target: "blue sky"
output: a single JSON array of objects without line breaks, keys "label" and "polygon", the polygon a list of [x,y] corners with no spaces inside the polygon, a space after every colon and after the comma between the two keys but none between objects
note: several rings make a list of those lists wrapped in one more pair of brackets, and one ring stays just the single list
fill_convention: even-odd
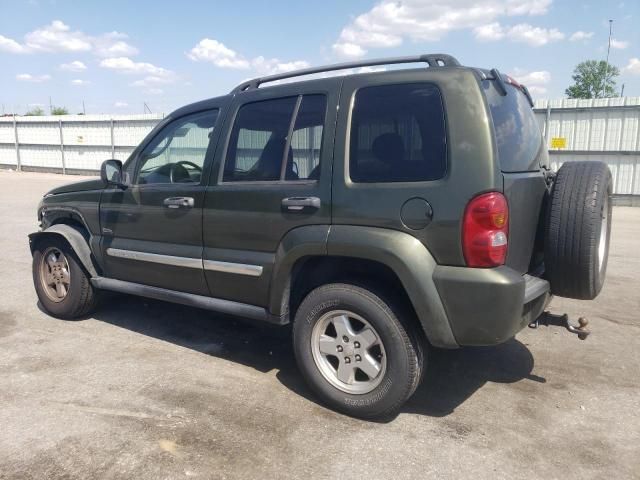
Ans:
[{"label": "blue sky", "polygon": [[38,104],[47,109],[50,95],[54,105],[66,106],[73,113],[81,111],[84,100],[87,113],[142,113],[145,101],[154,112],[168,112],[184,104],[226,93],[237,83],[250,77],[307,66],[367,58],[435,52],[451,53],[466,65],[499,68],[526,83],[536,98],[559,98],[570,83],[572,68],[585,59],[605,59],[608,34],[608,19],[614,19],[614,42],[609,61],[621,69],[618,87],[625,83],[625,95],[640,96],[640,1],[495,0],[403,1],[326,0],[320,1],[142,1],[0,0],[0,101],[6,112],[22,113]]}]

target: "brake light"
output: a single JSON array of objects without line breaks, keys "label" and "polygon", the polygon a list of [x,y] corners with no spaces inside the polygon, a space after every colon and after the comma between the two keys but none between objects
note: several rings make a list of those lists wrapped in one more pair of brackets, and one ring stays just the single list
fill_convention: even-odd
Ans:
[{"label": "brake light", "polygon": [[505,264],[508,242],[508,206],[505,196],[498,192],[491,192],[474,197],[466,207],[463,221],[462,238],[463,254],[468,267],[493,267]]}]

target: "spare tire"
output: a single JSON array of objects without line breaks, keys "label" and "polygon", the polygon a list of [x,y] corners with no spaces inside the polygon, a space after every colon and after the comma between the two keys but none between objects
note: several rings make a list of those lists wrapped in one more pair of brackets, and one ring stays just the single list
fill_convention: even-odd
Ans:
[{"label": "spare tire", "polygon": [[589,300],[595,298],[601,290],[605,279],[610,239],[612,204],[611,200],[612,186],[611,172],[605,163],[596,161],[565,162],[557,173],[547,207],[547,211],[544,252],[546,276],[550,284],[552,294],[563,297]]}]

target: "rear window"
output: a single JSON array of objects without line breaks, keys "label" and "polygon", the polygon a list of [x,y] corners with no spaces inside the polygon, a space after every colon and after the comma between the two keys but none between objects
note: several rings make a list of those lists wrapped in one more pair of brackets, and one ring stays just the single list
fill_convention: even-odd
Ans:
[{"label": "rear window", "polygon": [[489,105],[493,121],[498,153],[498,158],[503,172],[511,172],[534,171],[539,169],[538,156],[542,138],[539,125],[535,117],[533,110],[524,94],[511,85],[506,85],[508,95],[502,96],[497,90],[492,80],[483,80],[483,86]]},{"label": "rear window", "polygon": [[446,136],[443,104],[439,90],[432,84],[400,84],[361,88],[356,94],[352,114],[350,141],[349,173],[352,181],[365,183],[372,182],[406,182],[435,180],[443,177],[446,171]]}]

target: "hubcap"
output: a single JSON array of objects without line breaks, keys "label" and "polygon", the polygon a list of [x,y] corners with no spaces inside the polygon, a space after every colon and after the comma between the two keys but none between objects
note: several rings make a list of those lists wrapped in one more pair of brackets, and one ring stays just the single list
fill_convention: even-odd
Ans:
[{"label": "hubcap", "polygon": [[602,273],[605,262],[606,249],[608,228],[609,217],[609,213],[608,204],[609,200],[607,197],[603,203],[601,218],[602,217],[601,229],[598,248],[598,264],[599,272]]},{"label": "hubcap", "polygon": [[49,299],[57,303],[62,301],[67,296],[70,283],[70,272],[68,263],[64,254],[58,249],[54,247],[49,247],[44,253],[41,260],[40,269],[40,279],[45,293]]},{"label": "hubcap", "polygon": [[376,330],[363,317],[348,311],[340,310],[326,313],[316,323],[312,331],[311,346],[313,358],[318,369],[325,379],[333,386],[344,392],[352,394],[365,394],[370,392],[378,386],[383,378],[386,371],[387,361],[383,344]]}]

